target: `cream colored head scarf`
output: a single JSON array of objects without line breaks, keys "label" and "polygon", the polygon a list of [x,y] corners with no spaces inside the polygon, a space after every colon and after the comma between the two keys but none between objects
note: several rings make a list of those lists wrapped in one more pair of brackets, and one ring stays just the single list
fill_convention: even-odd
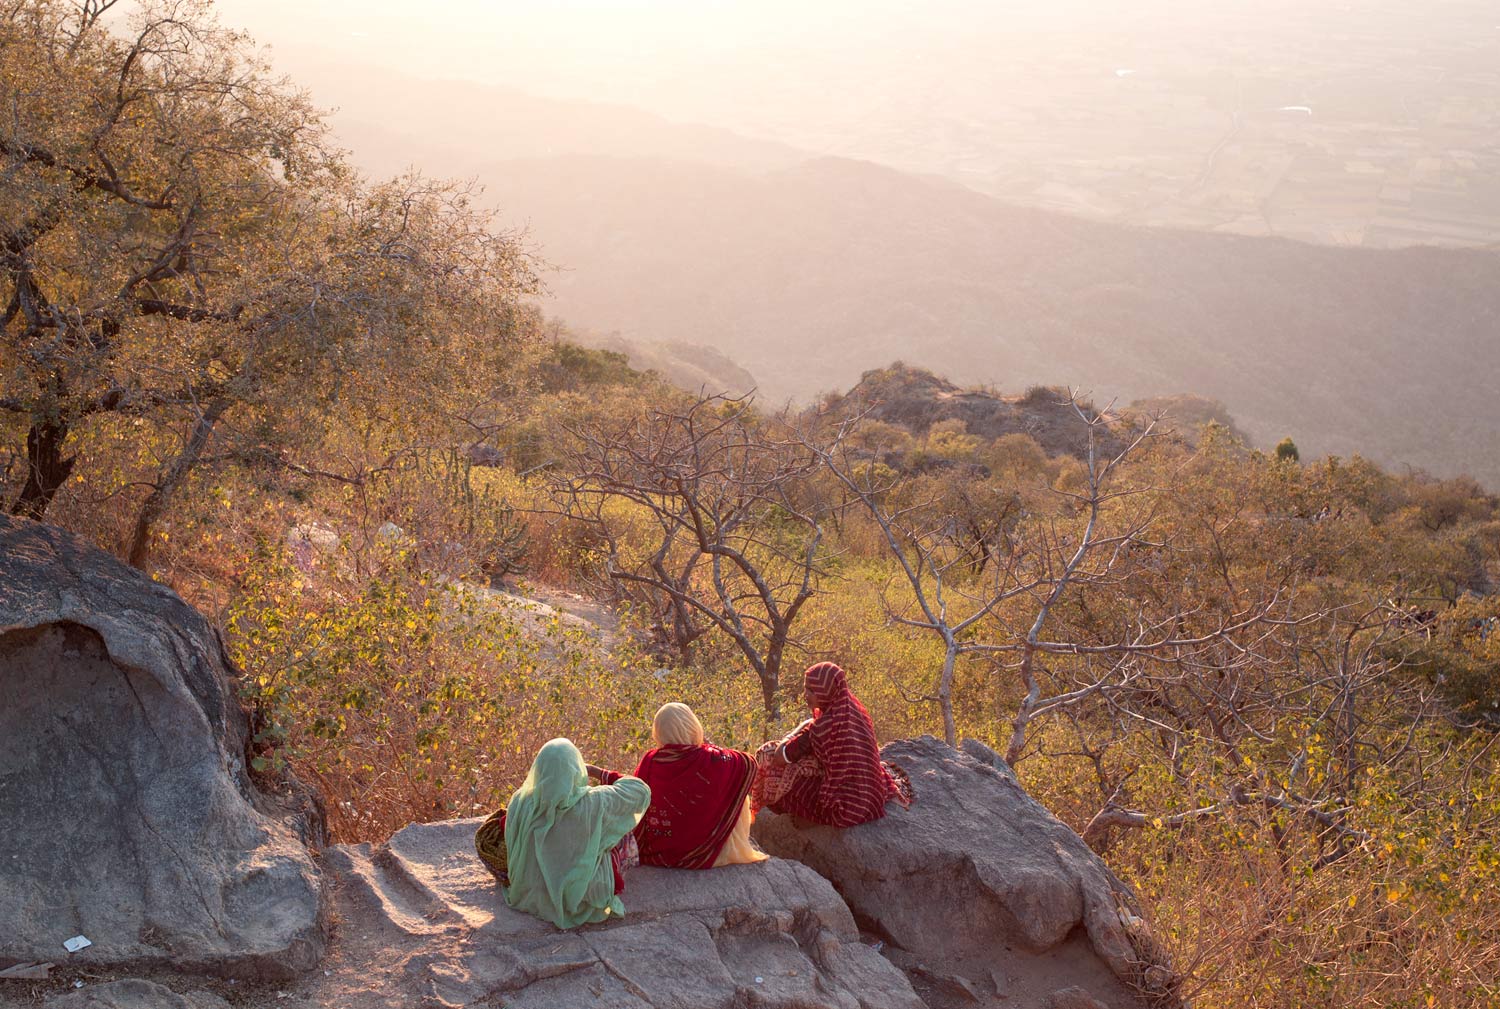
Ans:
[{"label": "cream colored head scarf", "polygon": [[658,746],[673,745],[704,745],[705,735],[702,725],[690,707],[680,702],[671,702],[662,706],[655,715],[652,732],[654,740]]}]

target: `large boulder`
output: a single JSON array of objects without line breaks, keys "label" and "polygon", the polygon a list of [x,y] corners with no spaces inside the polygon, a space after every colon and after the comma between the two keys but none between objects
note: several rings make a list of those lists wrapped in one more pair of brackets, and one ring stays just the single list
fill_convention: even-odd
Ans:
[{"label": "large boulder", "polygon": [[882,755],[908,772],[917,796],[910,810],[891,805],[883,819],[843,831],[764,811],[757,817],[753,836],[769,853],[803,862],[833,883],[862,925],[892,942],[890,956],[938,994],[960,992],[965,1003],[1039,1004],[1089,997],[1110,1008],[1176,1004],[1175,978],[1166,955],[1151,934],[1132,892],[1074,832],[1026,794],[1002,759],[987,748],[969,740],[961,753],[930,737],[889,743]]},{"label": "large boulder", "polygon": [[[213,627],[169,589],[56,527],[0,516],[0,810],[4,810],[4,844],[0,856],[0,960],[37,960],[92,966],[165,966],[210,973],[287,976],[315,966],[325,946],[326,903],[321,876],[304,842],[317,833],[316,822],[257,786],[244,765],[249,721],[231,693],[228,661]],[[80,934],[92,944],[70,954],[62,944]]]},{"label": "large boulder", "polygon": [[640,1009],[925,1009],[904,975],[862,941],[848,908],[826,881],[798,863],[774,859],[757,865],[691,871],[641,867],[628,871],[624,919],[565,931],[508,907],[473,850],[478,818],[406,827],[385,844],[329,848],[324,859],[338,881],[339,947],[324,968],[290,990],[287,1005],[381,1009],[483,1006],[535,1009],[588,1006]]}]

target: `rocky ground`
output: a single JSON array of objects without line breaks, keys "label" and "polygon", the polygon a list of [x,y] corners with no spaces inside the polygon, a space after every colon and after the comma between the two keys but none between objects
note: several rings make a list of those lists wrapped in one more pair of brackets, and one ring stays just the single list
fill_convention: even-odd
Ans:
[{"label": "rocky ground", "polygon": [[332,847],[323,858],[334,881],[334,940],[321,965],[299,977],[271,985],[151,971],[159,989],[144,989],[142,980],[108,983],[112,972],[80,971],[65,964],[52,982],[0,993],[0,1004],[131,1009],[161,1005],[192,1009],[247,1007],[380,1009],[490,1006],[523,1009],[593,1005],[633,1009],[728,1009],[746,1006],[783,1009],[923,1009],[903,972],[861,941],[849,909],[826,881],[799,863],[785,860],[693,873],[642,867],[630,873],[626,895],[629,914],[620,922],[565,931],[508,908],[472,850],[477,819],[407,827],[383,846]]}]

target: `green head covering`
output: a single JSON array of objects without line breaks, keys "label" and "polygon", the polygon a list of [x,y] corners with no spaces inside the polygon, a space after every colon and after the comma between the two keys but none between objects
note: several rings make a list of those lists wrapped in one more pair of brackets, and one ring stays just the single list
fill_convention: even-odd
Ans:
[{"label": "green head covering", "polygon": [[623,914],[624,908],[615,891],[608,851],[637,824],[649,805],[650,790],[641,780],[628,776],[609,786],[590,786],[583,758],[571,740],[557,737],[541,747],[525,780],[507,804],[505,834],[510,882],[504,893],[510,905],[567,928]]},{"label": "green head covering", "polygon": [[570,808],[588,791],[589,781],[585,763],[579,750],[569,739],[560,737],[549,741],[540,748],[526,778],[511,800],[510,809],[518,802],[527,801],[540,812],[552,810],[562,811]]}]

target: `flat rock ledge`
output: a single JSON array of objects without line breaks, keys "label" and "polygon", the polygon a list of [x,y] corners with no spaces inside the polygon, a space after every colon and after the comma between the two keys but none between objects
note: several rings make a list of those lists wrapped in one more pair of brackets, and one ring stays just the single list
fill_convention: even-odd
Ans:
[{"label": "flat rock ledge", "polygon": [[851,912],[826,881],[801,864],[781,860],[695,872],[642,867],[628,873],[624,919],[565,931],[509,908],[472,849],[479,818],[408,826],[383,844],[329,848],[324,861],[337,880],[338,948],[327,971],[291,993],[306,1003],[363,1009],[483,1006],[531,1009],[595,1006],[637,1009],[924,1009],[905,976],[860,940]]},{"label": "flat rock ledge", "polygon": [[[861,940],[849,909],[828,882],[798,863],[773,858],[761,864],[692,871],[639,867],[628,872],[624,919],[566,931],[509,908],[472,848],[478,818],[408,826],[382,845],[335,846],[323,852],[324,867],[333,885],[335,930],[327,954],[314,970],[273,984],[251,984],[163,972],[60,991],[42,1004],[48,1009],[444,1009],[457,1006],[508,1009],[928,1009],[903,973]],[[38,1004],[7,1000],[0,986],[0,1006]],[[66,974],[51,985],[54,991],[70,982]]]},{"label": "flat rock ledge", "polygon": [[910,810],[891,804],[882,820],[841,831],[762,811],[752,834],[766,852],[802,862],[833,883],[863,928],[889,940],[891,958],[906,967],[931,1002],[974,1005],[1080,1004],[1084,996],[1112,1009],[1178,1006],[1177,977],[1164,950],[1153,937],[1133,893],[1077,835],[1025,792],[1004,760],[980,743],[966,740],[962,753],[929,736],[889,743],[881,753],[909,774],[917,797]]}]

